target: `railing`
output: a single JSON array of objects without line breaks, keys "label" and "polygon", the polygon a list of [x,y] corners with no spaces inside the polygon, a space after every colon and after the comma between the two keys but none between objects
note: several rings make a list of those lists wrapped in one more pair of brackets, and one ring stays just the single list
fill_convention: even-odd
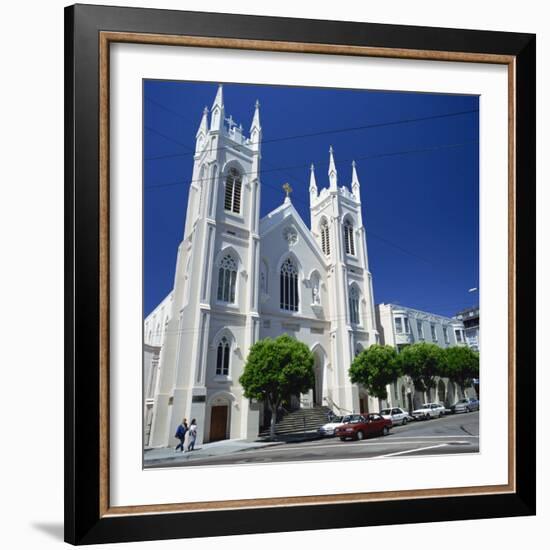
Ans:
[{"label": "railing", "polygon": [[324,397],[323,400],[327,402],[327,406],[332,410],[336,409],[340,412],[340,416],[342,416],[345,414],[353,414],[353,411],[351,410],[346,409],[337,405],[330,397]]}]

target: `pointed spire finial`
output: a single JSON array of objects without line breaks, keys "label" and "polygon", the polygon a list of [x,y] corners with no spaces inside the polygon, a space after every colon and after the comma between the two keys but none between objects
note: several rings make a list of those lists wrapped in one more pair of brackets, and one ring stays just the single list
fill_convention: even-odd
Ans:
[{"label": "pointed spire finial", "polygon": [[260,103],[257,99],[255,103],[255,108],[253,118],[250,129],[250,139],[255,147],[258,148],[261,140],[261,136],[262,130],[261,132],[260,115]]},{"label": "pointed spire finial", "polygon": [[333,148],[330,144],[329,151],[329,168],[328,172],[330,183],[330,190],[337,190],[337,171],[335,165],[333,153]]},{"label": "pointed spire finial", "polygon": [[223,108],[224,104],[223,99],[223,85],[219,83],[215,99],[214,100],[213,107],[217,105],[218,105]]},{"label": "pointed spire finial", "polygon": [[223,85],[219,84],[218,88],[211,110],[212,115],[211,120],[211,129],[215,131],[221,131],[223,127],[224,116],[223,89]]},{"label": "pointed spire finial", "polygon": [[200,134],[204,135],[205,137],[208,132],[208,114],[209,112],[207,107],[205,107],[203,111],[201,121],[198,129],[196,135],[197,139]]},{"label": "pointed spire finial", "polygon": [[356,199],[359,200],[360,196],[360,185],[356,169],[356,164],[354,160],[352,162],[352,192]]},{"label": "pointed spire finial", "polygon": [[309,188],[310,194],[318,195],[317,194],[317,187],[314,168],[314,164],[312,163],[310,167],[310,183]]}]

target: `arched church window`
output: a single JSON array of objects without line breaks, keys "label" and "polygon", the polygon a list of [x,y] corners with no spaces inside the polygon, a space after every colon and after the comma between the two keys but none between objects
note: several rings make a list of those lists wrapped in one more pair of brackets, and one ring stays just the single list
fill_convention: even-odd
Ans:
[{"label": "arched church window", "polygon": [[299,300],[298,287],[298,271],[295,265],[291,259],[287,258],[283,264],[280,271],[280,307],[285,310],[292,311],[298,311]]},{"label": "arched church window", "polygon": [[344,224],[344,234],[345,250],[347,254],[355,255],[355,249],[354,238],[353,225],[349,219],[347,219]]},{"label": "arched church window", "polygon": [[326,219],[324,219],[321,224],[321,241],[323,253],[328,256],[330,253],[330,245],[329,230],[328,223]]},{"label": "arched church window", "polygon": [[350,287],[349,294],[349,300],[350,322],[353,324],[359,324],[360,319],[359,312],[359,292],[356,286],[354,285]]},{"label": "arched church window", "polygon": [[220,301],[231,303],[235,303],[236,274],[237,276],[237,263],[233,257],[230,254],[226,254],[221,260],[219,264],[217,299]]},{"label": "arched church window", "polygon": [[217,346],[216,373],[216,375],[228,376],[229,372],[230,352],[230,343],[227,337],[223,336]]},{"label": "arched church window", "polygon": [[225,210],[236,213],[240,213],[241,199],[242,178],[237,170],[233,168],[231,168],[226,178],[224,206]]}]

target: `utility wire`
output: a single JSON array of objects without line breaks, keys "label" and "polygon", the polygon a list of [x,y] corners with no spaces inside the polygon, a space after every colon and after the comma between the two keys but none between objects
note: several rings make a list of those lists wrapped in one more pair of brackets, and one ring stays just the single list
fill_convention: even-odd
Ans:
[{"label": "utility wire", "polygon": [[[327,130],[323,130],[315,132],[302,134],[298,134],[263,140],[262,139],[261,145],[297,139],[301,139],[333,134],[373,129],[398,125],[454,117],[479,112],[479,109],[472,109],[470,110],[440,114],[414,118],[402,119],[380,123],[367,124],[365,125]],[[187,156],[196,152],[194,150],[187,153],[179,153],[147,157],[145,159],[146,161],[177,157]],[[222,150],[227,147],[224,146],[210,150],[213,151]]]},{"label": "utility wire", "polygon": [[[352,159],[340,159],[338,163],[350,162],[353,160],[368,160],[409,154],[424,153],[441,150],[456,148],[475,143],[479,143],[476,139],[463,142],[434,146],[423,148],[406,150],[391,152],[374,154],[362,156],[357,156]],[[176,181],[144,186],[144,189],[153,189],[177,185],[188,185],[214,178],[213,177],[191,180],[176,180]],[[310,166],[309,164],[296,165],[283,167],[275,167],[267,170],[263,169],[259,172],[262,174],[279,171],[299,169],[303,169]],[[330,164],[325,160],[321,161],[318,159],[313,163],[318,166]],[[255,172],[243,172],[242,175],[251,175],[257,173]],[[302,183],[304,183],[296,177],[294,175],[293,178]],[[270,185],[262,182],[262,185]],[[262,159],[262,164],[266,161]]]}]

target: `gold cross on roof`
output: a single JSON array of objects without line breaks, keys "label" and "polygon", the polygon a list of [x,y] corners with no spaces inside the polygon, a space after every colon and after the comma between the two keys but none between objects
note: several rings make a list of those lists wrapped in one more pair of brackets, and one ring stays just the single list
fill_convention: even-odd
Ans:
[{"label": "gold cross on roof", "polygon": [[285,183],[282,187],[286,194],[286,197],[289,197],[289,194],[293,192],[292,188],[289,183]]}]

